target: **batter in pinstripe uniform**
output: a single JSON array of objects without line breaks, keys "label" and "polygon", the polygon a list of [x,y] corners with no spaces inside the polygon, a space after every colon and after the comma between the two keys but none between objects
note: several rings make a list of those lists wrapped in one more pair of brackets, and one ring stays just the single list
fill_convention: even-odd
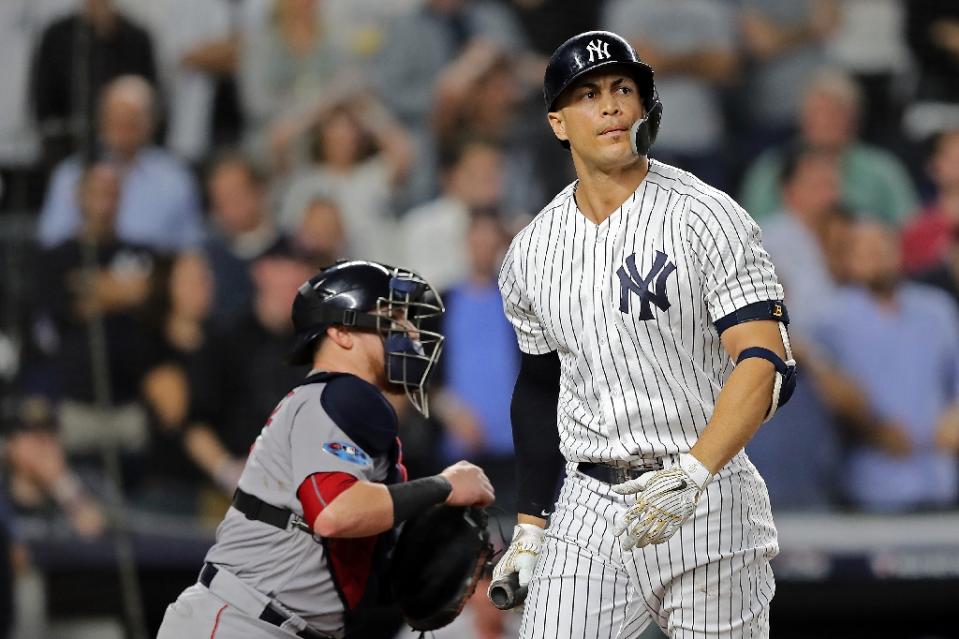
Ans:
[{"label": "batter in pinstripe uniform", "polygon": [[[779,549],[765,484],[742,450],[755,431],[792,394],[796,373],[788,342],[783,294],[755,223],[728,195],[704,184],[692,174],[647,158],[662,114],[651,71],[625,40],[609,32],[587,32],[571,38],[554,52],[546,71],[544,92],[552,131],[569,150],[579,179],[561,192],[513,241],[499,276],[504,305],[524,354],[511,408],[520,486],[519,519],[511,545],[495,570],[494,581],[518,572],[519,583],[529,585],[521,637],[635,637],[653,621],[672,638],[768,637],[768,612],[775,585],[769,562]],[[554,489],[564,467],[566,476],[557,501]]]}]

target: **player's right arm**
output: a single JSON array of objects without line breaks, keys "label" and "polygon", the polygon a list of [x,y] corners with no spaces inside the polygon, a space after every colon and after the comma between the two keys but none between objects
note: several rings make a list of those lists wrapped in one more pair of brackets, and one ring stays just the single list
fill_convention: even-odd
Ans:
[{"label": "player's right arm", "polygon": [[535,221],[512,240],[500,271],[498,283],[503,301],[505,315],[515,330],[521,355],[520,369],[511,401],[511,417],[518,483],[518,523],[545,527],[547,516],[552,509],[556,486],[565,461],[559,449],[559,437],[557,425],[557,410],[560,387],[560,363],[557,343],[543,325],[531,301],[524,272],[534,236],[537,230]]},{"label": "player's right arm", "polygon": [[316,473],[305,480],[297,493],[303,507],[306,520],[312,522],[312,530],[321,537],[336,538],[366,537],[381,533],[437,503],[444,503],[454,506],[489,506],[493,501],[493,489],[483,469],[461,460],[435,476],[389,485],[359,479],[346,473]]},{"label": "player's right arm", "polygon": [[528,234],[524,231],[513,241],[500,272],[499,285],[503,299],[505,313],[515,330],[522,355],[520,368],[511,403],[511,416],[518,486],[518,517],[510,546],[494,570],[494,584],[517,572],[519,585],[524,586],[528,583],[542,543],[546,519],[553,508],[555,491],[565,461],[560,451],[557,418],[561,367],[556,344],[544,328],[525,292],[520,256],[528,254]]}]

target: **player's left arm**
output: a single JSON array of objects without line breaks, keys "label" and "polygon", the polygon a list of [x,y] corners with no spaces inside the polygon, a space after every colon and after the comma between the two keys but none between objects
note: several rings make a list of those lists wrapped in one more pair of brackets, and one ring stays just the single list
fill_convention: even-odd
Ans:
[{"label": "player's left arm", "polygon": [[720,337],[723,346],[733,360],[739,362],[721,390],[711,419],[690,453],[712,473],[718,472],[745,446],[774,409],[773,402],[783,403],[782,395],[773,397],[777,376],[776,365],[762,357],[749,357],[739,360],[746,349],[765,349],[772,352],[784,363],[792,358],[787,356],[780,322],[770,320],[758,320],[737,324],[724,330]]},{"label": "player's left arm", "polygon": [[[680,454],[674,467],[645,474],[612,487],[615,492],[625,495],[637,495],[637,500],[617,522],[614,533],[621,537],[624,550],[662,543],[671,537],[694,512],[700,497],[715,474],[745,446],[761,424],[775,413],[775,409],[787,400],[794,386],[794,362],[791,357],[785,325],[774,320],[757,318],[727,326],[721,333],[722,343],[737,365],[720,392],[713,415],[700,437],[689,453]],[[758,304],[777,311],[785,318],[785,313],[779,302]]]}]

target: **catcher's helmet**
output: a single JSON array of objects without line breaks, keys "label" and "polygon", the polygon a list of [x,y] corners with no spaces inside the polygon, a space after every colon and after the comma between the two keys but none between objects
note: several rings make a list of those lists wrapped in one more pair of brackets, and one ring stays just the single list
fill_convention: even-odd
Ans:
[{"label": "catcher's helmet", "polygon": [[428,414],[426,385],[442,349],[443,336],[438,333],[422,329],[421,321],[438,316],[445,311],[439,295],[428,282],[413,272],[372,261],[352,260],[339,262],[322,270],[300,287],[291,307],[296,339],[288,360],[295,365],[311,363],[315,345],[329,326],[336,325],[377,332],[383,337],[386,354],[386,376],[389,382],[403,387],[412,404],[422,413]]},{"label": "catcher's helmet", "polygon": [[634,125],[632,140],[637,154],[644,155],[655,141],[662,115],[662,106],[655,87],[653,69],[640,60],[634,48],[622,36],[606,31],[588,31],[572,37],[557,48],[550,57],[544,77],[544,100],[548,111],[554,111],[558,97],[581,76],[594,70],[615,65],[625,67],[637,82],[646,114],[644,118]]}]

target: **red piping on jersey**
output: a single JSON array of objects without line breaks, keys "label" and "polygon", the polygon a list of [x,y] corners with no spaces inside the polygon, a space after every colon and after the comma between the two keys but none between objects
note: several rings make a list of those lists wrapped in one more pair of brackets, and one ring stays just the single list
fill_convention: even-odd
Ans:
[{"label": "red piping on jersey", "polygon": [[215,618],[215,623],[210,635],[210,639],[214,639],[215,635],[217,631],[221,616],[223,612],[228,606],[228,604],[226,604],[219,609]]}]

